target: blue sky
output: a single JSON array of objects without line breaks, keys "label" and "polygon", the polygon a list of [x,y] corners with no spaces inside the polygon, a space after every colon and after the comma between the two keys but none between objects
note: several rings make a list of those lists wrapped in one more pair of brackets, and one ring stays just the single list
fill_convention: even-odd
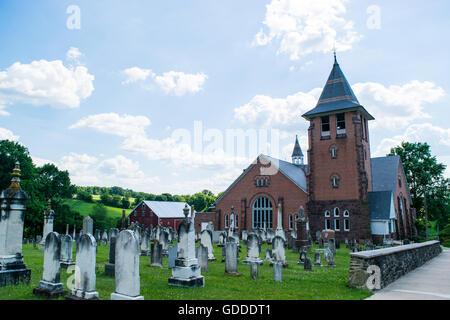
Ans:
[{"label": "blue sky", "polygon": [[[69,171],[73,182],[80,185],[122,186],[145,192],[186,194],[208,189],[216,193],[224,190],[259,153],[267,153],[288,161],[297,134],[306,154],[307,122],[299,116],[314,107],[331,69],[333,61],[332,49],[335,45],[341,67],[361,103],[378,119],[370,123],[372,156],[382,156],[403,140],[428,142],[440,162],[450,164],[449,94],[450,80],[444,71],[450,70],[448,33],[450,22],[446,14],[450,9],[449,1],[380,1],[332,0],[160,1],[55,1],[1,0],[0,8],[0,138],[15,140],[27,146],[36,164],[51,162]],[[227,148],[229,129],[241,129],[247,132],[281,137],[276,143],[260,138],[256,147],[249,142],[242,154]],[[70,29],[66,23],[77,21],[73,11],[67,12],[71,5],[80,10],[80,28]],[[195,143],[194,126],[201,126],[206,136]]]}]

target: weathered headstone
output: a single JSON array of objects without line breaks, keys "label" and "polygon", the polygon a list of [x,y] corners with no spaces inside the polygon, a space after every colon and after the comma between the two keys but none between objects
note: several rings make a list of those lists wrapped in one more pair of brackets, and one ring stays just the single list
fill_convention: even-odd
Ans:
[{"label": "weathered headstone", "polygon": [[89,216],[87,216],[83,221],[83,227],[82,232],[83,230],[83,234],[87,234],[88,233],[92,235],[94,235],[93,230],[93,219]]},{"label": "weathered headstone", "polygon": [[335,267],[334,256],[333,252],[329,251],[331,250],[326,249],[324,254],[324,258],[325,258],[327,262],[327,266],[330,267]]},{"label": "weathered headstone", "polygon": [[224,247],[226,239],[226,234],[227,233],[223,232],[221,233],[220,233],[218,242],[217,246],[220,247]]},{"label": "weathered headstone", "polygon": [[157,267],[161,268],[163,267],[162,262],[163,262],[162,249],[162,245],[158,242],[156,241],[151,244],[151,256],[150,254],[151,262],[151,267]]},{"label": "weathered headstone", "polygon": [[277,261],[282,263],[283,267],[287,267],[285,252],[285,242],[280,236],[276,236],[273,240],[272,245],[272,253],[274,262]]},{"label": "weathered headstone", "polygon": [[298,265],[304,265],[306,257],[307,257],[306,252],[302,250],[300,253],[299,262],[298,260]]},{"label": "weathered headstone", "polygon": [[159,242],[161,245],[161,250],[162,256],[168,256],[168,248],[169,244],[168,239],[168,233],[164,230],[162,230],[160,234]]},{"label": "weathered headstone", "polygon": [[176,246],[169,246],[168,251],[168,266],[171,270],[174,266],[175,268],[175,261],[178,256],[178,244],[174,245]]},{"label": "weathered headstone", "polygon": [[[209,258],[208,249],[207,247],[201,244],[199,245],[201,246],[196,247],[196,256],[201,267],[201,271],[203,272],[207,272],[208,270],[208,262]],[[209,230],[205,230],[203,231],[207,231]]]},{"label": "weathered headstone", "polygon": [[123,230],[117,238],[116,243],[115,280],[115,292],[111,294],[111,300],[144,300],[144,297],[140,295],[139,257],[140,253],[138,240],[134,232],[127,230]]},{"label": "weathered headstone", "polygon": [[248,234],[247,230],[243,230],[241,233],[241,240],[245,243],[246,243],[248,238]]},{"label": "weathered headstone", "polygon": [[227,240],[225,247],[226,254],[225,257],[225,274],[230,275],[236,276],[240,276],[240,275],[237,271],[238,262],[237,255],[237,246],[236,242],[231,240]]},{"label": "weathered headstone", "polygon": [[78,248],[76,256],[75,285],[71,292],[71,295],[67,296],[66,299],[73,300],[98,300],[98,292],[95,291],[96,285],[96,275],[95,271],[96,263],[96,241],[92,234],[86,233],[80,237]]},{"label": "weathered headstone", "polygon": [[254,233],[250,233],[248,236],[247,241],[247,256],[242,263],[245,264],[257,263],[258,264],[263,264],[263,262],[260,258],[260,248],[258,236]]},{"label": "weathered headstone", "polygon": [[58,233],[54,232],[50,232],[47,236],[45,241],[43,273],[43,277],[39,284],[39,286],[33,289],[33,294],[39,296],[43,296],[47,298],[56,298],[65,294],[65,290],[63,289],[63,285],[60,281],[60,266],[61,244],[60,237]]},{"label": "weathered headstone", "polygon": [[61,268],[65,268],[66,269],[71,266],[76,264],[73,260],[73,240],[71,236],[67,234],[61,237],[61,245],[60,252],[61,250],[60,264]]},{"label": "weathered headstone", "polygon": [[29,196],[20,188],[20,167],[17,161],[12,174],[12,178],[10,186],[1,193],[0,198],[1,209],[0,222],[0,287],[19,284],[20,283],[29,283],[31,276],[31,270],[27,268],[23,260],[22,249],[22,242],[24,226],[24,222],[26,209],[25,203]]},{"label": "weathered headstone", "polygon": [[312,268],[312,262],[310,258],[306,257],[305,256],[304,267],[304,271],[313,271]]},{"label": "weathered headstone", "polygon": [[108,262],[105,266],[105,274],[109,275],[110,276],[115,276],[115,256],[116,240],[118,236],[120,231],[116,228],[114,228],[109,230],[109,249]]},{"label": "weathered headstone", "polygon": [[272,254],[271,250],[267,248],[265,251],[265,257],[264,261],[272,262],[273,260]]},{"label": "weathered headstone", "polygon": [[216,259],[213,252],[214,251],[213,247],[212,238],[212,232],[208,230],[204,229],[200,234],[200,243],[207,248],[208,252],[208,260],[211,261],[215,261]]},{"label": "weathered headstone", "polygon": [[314,266],[320,267],[322,266],[321,261],[321,256],[320,252],[315,252],[314,261]]},{"label": "weathered headstone", "polygon": [[175,262],[175,266],[172,270],[172,276],[168,281],[169,286],[190,287],[204,287],[204,278],[201,274],[201,267],[198,263],[198,260],[195,256],[195,231],[194,222],[195,212],[192,207],[191,217],[188,217],[189,213],[189,207],[186,205],[183,211],[185,218],[180,224],[178,230],[178,257]]},{"label": "weathered headstone", "polygon": [[275,237],[275,233],[272,229],[268,229],[270,230],[267,230],[266,235],[266,241],[268,244],[272,244],[273,238]]},{"label": "weathered headstone", "polygon": [[149,256],[150,254],[150,235],[147,229],[142,232],[141,243],[141,248],[140,255],[143,256]]},{"label": "weathered headstone", "polygon": [[280,261],[275,261],[273,262],[274,280],[276,282],[282,282],[283,276],[283,263]]},{"label": "weathered headstone", "polygon": [[46,238],[49,233],[53,232],[54,218],[55,212],[51,208],[51,200],[48,200],[47,208],[44,212],[43,214],[44,218],[43,235],[41,242],[39,244],[39,248],[40,250],[44,250],[45,246],[45,242]]},{"label": "weathered headstone", "polygon": [[106,230],[104,230],[102,235],[101,240],[102,244],[106,246],[108,243],[108,235]]}]

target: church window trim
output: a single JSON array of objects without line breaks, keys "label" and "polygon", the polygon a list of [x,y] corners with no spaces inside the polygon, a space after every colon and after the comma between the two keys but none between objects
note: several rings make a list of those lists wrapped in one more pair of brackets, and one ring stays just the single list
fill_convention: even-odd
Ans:
[{"label": "church window trim", "polygon": [[350,231],[350,219],[344,219],[344,231],[346,232]]},{"label": "church window trim", "polygon": [[252,208],[252,228],[255,229],[264,227],[264,222],[266,222],[266,228],[273,228],[273,208],[272,203],[270,199],[264,196],[261,196],[253,201]]},{"label": "church window trim", "polygon": [[331,133],[330,132],[330,117],[328,116],[323,116],[325,117],[321,117],[321,137],[330,137]]},{"label": "church window trim", "polygon": [[337,207],[336,207],[333,209],[334,217],[339,217],[340,215],[340,209]]},{"label": "church window trim", "polygon": [[336,115],[336,131],[337,135],[345,135],[346,133],[346,126],[345,117],[345,113],[341,113]]},{"label": "church window trim", "polygon": [[344,210],[343,215],[343,217],[349,217],[349,211],[348,210]]},{"label": "church window trim", "polygon": [[331,230],[331,219],[325,219],[325,230]]},{"label": "church window trim", "polygon": [[340,231],[340,221],[339,219],[335,219],[334,222],[334,230],[336,231]]},{"label": "church window trim", "polygon": [[293,228],[293,216],[291,213],[289,216],[289,229],[292,230]]},{"label": "church window trim", "polygon": [[228,214],[227,215],[226,213],[225,218],[224,220],[225,228],[228,228]]},{"label": "church window trim", "polygon": [[331,215],[330,211],[328,210],[326,210],[324,214],[325,217],[330,217]]},{"label": "church window trim", "polygon": [[335,174],[334,173],[331,177],[331,183],[333,188],[339,188],[339,185],[340,179],[339,175]]}]

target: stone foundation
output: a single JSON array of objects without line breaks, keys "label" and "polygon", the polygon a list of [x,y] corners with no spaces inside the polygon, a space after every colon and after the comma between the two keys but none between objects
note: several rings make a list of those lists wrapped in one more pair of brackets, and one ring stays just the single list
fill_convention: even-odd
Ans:
[{"label": "stone foundation", "polygon": [[[350,253],[351,258],[348,282],[349,286],[368,290],[379,289],[383,288],[409,272],[421,266],[441,253],[440,241],[430,241],[428,242],[401,246],[369,251]],[[368,287],[367,284],[369,276],[368,267],[380,270],[380,287],[376,288]]]}]

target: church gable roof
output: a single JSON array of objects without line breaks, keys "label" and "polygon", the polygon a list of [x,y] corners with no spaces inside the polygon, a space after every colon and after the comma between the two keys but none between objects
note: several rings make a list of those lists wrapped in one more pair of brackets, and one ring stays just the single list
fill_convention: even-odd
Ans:
[{"label": "church gable roof", "polygon": [[391,217],[392,191],[379,191],[377,192],[369,192],[368,195],[370,210],[371,220],[389,220]]},{"label": "church gable roof", "polygon": [[335,61],[332,70],[320,97],[318,103],[315,108],[304,114],[303,117],[309,120],[310,119],[318,116],[341,111],[349,111],[353,109],[358,109],[363,112],[367,119],[374,120],[373,116],[371,116],[359,102],[351,87],[341,69],[335,57]]},{"label": "church gable roof", "polygon": [[285,176],[306,193],[307,189],[306,175],[307,167],[306,165],[300,166],[268,156],[261,154],[248,168],[244,170],[242,174],[232,183],[220,197],[216,200],[214,204],[218,203],[225,195],[229,193],[238,182],[242,180],[245,175],[259,162],[261,158],[265,158],[271,165],[267,167],[266,172],[262,171],[261,174],[264,175],[269,173],[273,175],[278,172],[273,172],[273,169],[278,170]]},{"label": "church gable roof", "polygon": [[388,156],[390,157],[371,158],[372,178],[372,187],[374,192],[379,191],[390,191],[394,192],[396,188],[397,183],[397,179],[399,171],[400,157],[398,156]]}]

